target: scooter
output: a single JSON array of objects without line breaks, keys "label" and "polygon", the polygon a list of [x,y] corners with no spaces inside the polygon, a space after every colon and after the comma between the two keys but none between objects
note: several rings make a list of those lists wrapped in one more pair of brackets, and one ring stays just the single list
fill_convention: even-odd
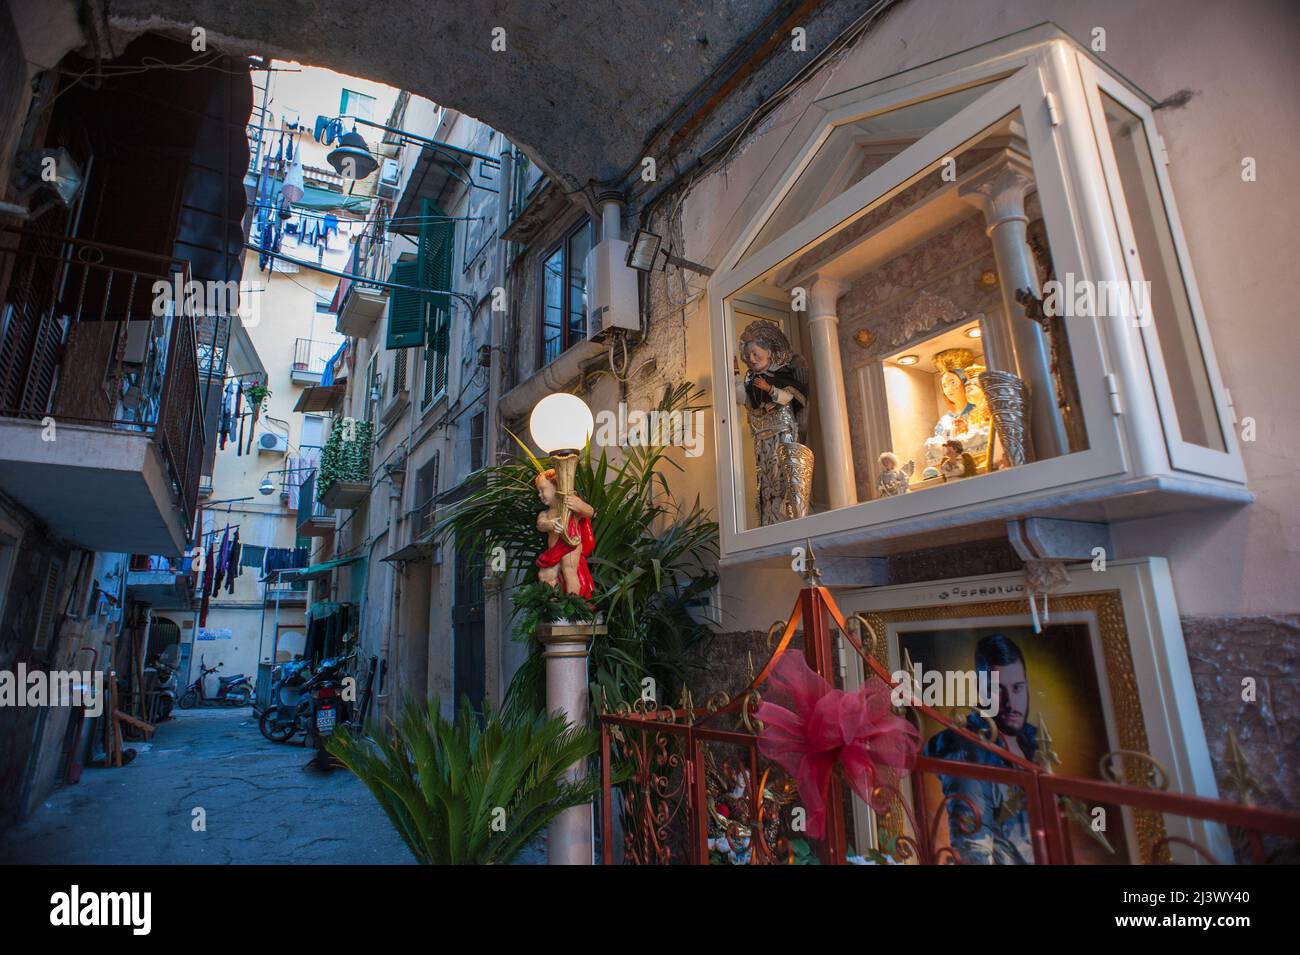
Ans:
[{"label": "scooter", "polygon": [[187,709],[197,706],[246,706],[252,702],[254,694],[253,686],[245,675],[239,674],[233,676],[219,677],[219,684],[216,696],[208,698],[204,689],[204,682],[207,675],[216,673],[225,663],[219,663],[214,667],[207,667],[205,658],[201,657],[200,666],[200,675],[187,688],[180,698],[179,704],[182,709]]},{"label": "scooter", "polygon": [[177,674],[179,653],[176,646],[172,645],[154,659],[152,666],[145,669],[147,675],[152,668],[157,693],[150,716],[150,722],[155,724],[170,718],[178,700],[178,681]]},{"label": "scooter", "polygon": [[277,665],[271,670],[272,686],[270,705],[259,715],[259,730],[267,739],[276,742],[286,742],[300,731],[306,734],[311,714],[311,699],[309,689],[311,675],[308,661],[298,660]]},{"label": "scooter", "polygon": [[320,769],[332,769],[338,762],[324,749],[328,740],[340,727],[347,728],[351,725],[353,710],[353,701],[347,698],[345,669],[355,657],[355,651],[345,656],[323,660],[317,673],[307,685],[310,696],[310,718],[307,722],[307,746],[317,751],[310,765]]}]

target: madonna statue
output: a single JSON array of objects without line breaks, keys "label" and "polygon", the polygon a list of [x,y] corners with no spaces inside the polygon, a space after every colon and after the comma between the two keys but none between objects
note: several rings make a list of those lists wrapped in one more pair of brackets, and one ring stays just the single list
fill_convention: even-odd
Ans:
[{"label": "madonna statue", "polygon": [[947,410],[935,424],[932,435],[925,441],[924,454],[926,466],[942,468],[946,456],[945,445],[952,440],[960,441],[964,448],[977,462],[984,460],[988,450],[990,433],[990,415],[987,400],[977,382],[977,375],[986,369],[974,362],[974,354],[967,348],[951,348],[938,353],[934,358],[936,369],[940,374],[940,385]]},{"label": "madonna statue", "polygon": [[746,407],[757,463],[757,507],[760,525],[768,525],[809,515],[814,460],[812,451],[805,443],[806,410],[808,403],[808,371],[803,358],[793,353],[789,340],[777,326],[768,322],[756,321],[745,327],[740,340],[740,352],[747,369],[742,379],[737,368],[735,387],[737,401]]}]

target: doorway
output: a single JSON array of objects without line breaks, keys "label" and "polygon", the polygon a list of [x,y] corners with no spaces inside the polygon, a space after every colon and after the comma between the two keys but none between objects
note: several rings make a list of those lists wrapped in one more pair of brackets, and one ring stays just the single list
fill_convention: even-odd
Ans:
[{"label": "doorway", "polygon": [[457,547],[454,559],[455,567],[452,617],[453,633],[453,685],[454,703],[458,706],[461,698],[467,696],[474,711],[481,714],[485,690],[485,602],[483,581],[485,568],[483,552],[478,548],[462,550]]}]

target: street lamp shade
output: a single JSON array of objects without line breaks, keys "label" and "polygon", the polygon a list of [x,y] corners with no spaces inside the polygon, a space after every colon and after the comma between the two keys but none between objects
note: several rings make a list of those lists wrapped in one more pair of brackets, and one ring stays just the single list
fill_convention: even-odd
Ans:
[{"label": "street lamp shade", "polygon": [[259,486],[258,491],[263,495],[271,495],[275,490],[275,485],[268,473]]},{"label": "street lamp shade", "polygon": [[576,453],[586,446],[594,430],[594,419],[591,411],[585,402],[576,395],[565,393],[553,393],[540,400],[535,406],[530,416],[529,429],[534,441],[543,452],[550,454],[569,452]]},{"label": "street lamp shade", "polygon": [[343,135],[338,144],[326,157],[327,161],[337,174],[346,178],[358,180],[365,179],[378,168],[378,163],[369,150],[362,136],[354,130]]}]

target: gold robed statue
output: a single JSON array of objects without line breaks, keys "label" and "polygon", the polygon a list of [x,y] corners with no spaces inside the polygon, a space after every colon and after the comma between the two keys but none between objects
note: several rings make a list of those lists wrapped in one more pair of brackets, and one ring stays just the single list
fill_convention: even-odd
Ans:
[{"label": "gold robed statue", "polygon": [[977,377],[986,370],[984,366],[976,363],[974,354],[970,349],[957,347],[938,352],[934,358],[935,367],[940,373],[940,385],[947,410],[936,422],[932,435],[925,441],[924,456],[927,467],[942,469],[950,452],[946,445],[954,441],[960,442],[962,453],[968,454],[974,461],[987,463],[989,447],[991,417],[986,397]]}]

